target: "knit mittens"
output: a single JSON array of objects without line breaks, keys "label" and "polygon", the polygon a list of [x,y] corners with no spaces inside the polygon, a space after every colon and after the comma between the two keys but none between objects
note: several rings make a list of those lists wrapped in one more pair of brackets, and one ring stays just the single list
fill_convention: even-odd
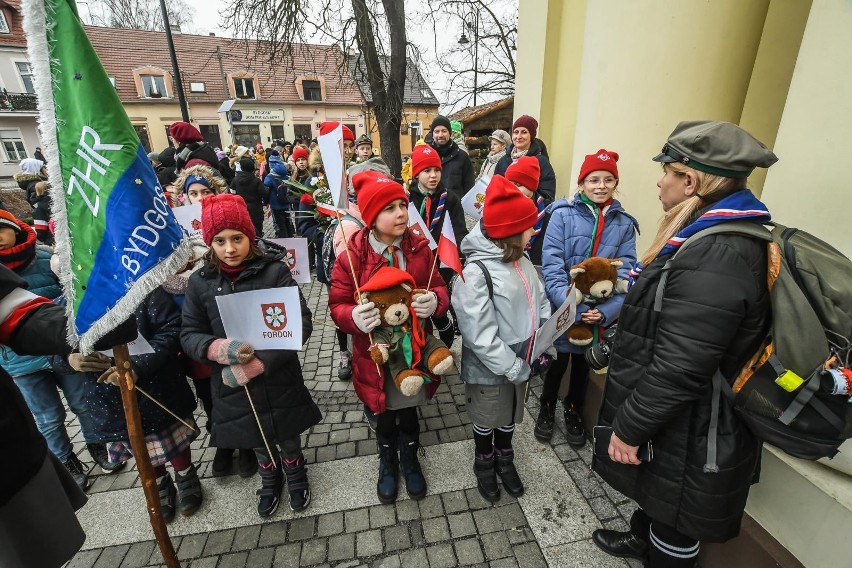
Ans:
[{"label": "knit mittens", "polygon": [[212,342],[208,348],[207,355],[208,359],[223,365],[233,365],[246,364],[254,358],[254,348],[249,344],[233,340],[225,339],[217,339]]},{"label": "knit mittens", "polygon": [[252,379],[263,373],[265,369],[263,362],[256,357],[245,364],[233,364],[222,369],[222,379],[224,384],[230,387],[235,388],[245,385]]}]

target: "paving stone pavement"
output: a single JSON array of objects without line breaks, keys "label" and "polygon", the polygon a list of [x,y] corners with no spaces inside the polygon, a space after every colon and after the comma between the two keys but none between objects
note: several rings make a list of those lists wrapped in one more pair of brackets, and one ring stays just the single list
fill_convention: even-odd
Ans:
[{"label": "paving stone pavement", "polygon": [[[559,419],[552,446],[539,443],[531,436],[542,380],[531,381],[527,415],[516,436],[519,468],[529,491],[517,501],[504,493],[500,501],[492,506],[478,495],[472,473],[470,421],[465,411],[464,388],[457,374],[445,378],[434,399],[421,409],[421,442],[426,448],[425,466],[431,493],[418,503],[402,496],[395,505],[380,505],[375,497],[376,445],[351,384],[337,379],[337,347],[334,327],[328,315],[326,288],[316,282],[302,287],[314,316],[314,333],[301,355],[304,377],[325,419],[302,437],[315,494],[311,507],[299,516],[288,511],[285,502],[274,517],[263,522],[254,512],[254,492],[258,479],[212,478],[209,471],[213,455],[206,432],[192,444],[193,459],[198,467],[209,500],[194,519],[176,519],[169,528],[181,565],[196,568],[315,566],[424,567],[482,566],[503,567],[563,566],[567,567],[640,566],[601,554],[590,541],[591,530],[602,527],[624,530],[635,505],[590,471],[591,445],[577,452],[564,441],[564,425]],[[93,465],[89,504],[78,513],[90,536],[85,547],[66,566],[70,568],[112,567],[135,568],[162,566],[162,558],[151,537],[138,476],[132,461],[125,472],[107,475]],[[107,534],[110,514],[119,519],[133,508],[139,533]],[[242,509],[235,517],[217,513],[216,500],[210,495],[246,495],[245,500],[227,504]],[[92,466],[75,417],[69,412],[68,429],[81,460]],[[197,415],[200,426],[207,421],[200,409]],[[317,495],[318,488],[328,489],[329,495]],[[340,478],[321,479],[333,472]]]}]

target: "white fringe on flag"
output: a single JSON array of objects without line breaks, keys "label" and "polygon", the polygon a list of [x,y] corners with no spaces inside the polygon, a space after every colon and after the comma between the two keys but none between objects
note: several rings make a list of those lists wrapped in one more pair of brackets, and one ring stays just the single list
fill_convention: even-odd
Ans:
[{"label": "white fringe on flag", "polygon": [[[139,278],[125,295],[80,337],[74,323],[74,306],[76,298],[74,287],[74,273],[72,269],[71,245],[73,237],[68,223],[65,188],[60,166],[60,157],[57,138],[57,127],[61,120],[57,115],[53,94],[57,87],[52,78],[48,32],[48,11],[55,9],[49,0],[22,0],[22,10],[24,18],[23,25],[27,40],[28,53],[33,75],[33,82],[38,101],[40,137],[44,154],[48,162],[47,167],[50,185],[51,213],[56,229],[56,243],[55,250],[59,257],[59,277],[66,303],[66,312],[68,317],[67,338],[70,345],[78,347],[83,354],[92,353],[95,342],[132,316],[143,300],[169,277],[186,265],[191,255],[191,244],[186,237],[169,257]],[[55,16],[49,19],[55,23]],[[89,290],[90,294],[97,291]]]}]

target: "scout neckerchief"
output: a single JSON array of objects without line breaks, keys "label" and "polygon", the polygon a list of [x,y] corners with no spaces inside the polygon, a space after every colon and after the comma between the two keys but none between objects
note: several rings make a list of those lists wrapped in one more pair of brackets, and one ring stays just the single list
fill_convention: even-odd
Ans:
[{"label": "scout neckerchief", "polygon": [[536,223],[534,226],[534,232],[524,250],[530,250],[537,237],[540,233],[543,225],[545,214],[545,202],[543,196],[539,195],[535,202],[538,210],[538,214]]},{"label": "scout neckerchief", "polygon": [[[445,203],[448,191],[444,190],[439,197],[437,208],[429,224],[429,231],[433,230],[437,225],[445,208]],[[421,203],[419,214],[425,221],[431,209],[431,195],[427,192],[423,192],[425,195],[424,199]]]}]

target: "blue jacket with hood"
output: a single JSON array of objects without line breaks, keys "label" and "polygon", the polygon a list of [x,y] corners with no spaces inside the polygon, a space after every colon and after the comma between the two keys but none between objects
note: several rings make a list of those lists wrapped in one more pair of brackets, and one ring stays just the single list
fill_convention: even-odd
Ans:
[{"label": "blue jacket with hood", "polygon": [[[586,259],[592,242],[594,227],[594,215],[589,206],[582,201],[578,192],[571,198],[563,198],[549,206],[550,219],[544,237],[542,248],[542,267],[546,294],[556,310],[564,303],[571,285],[570,268]],[[638,221],[622,209],[621,203],[614,199],[612,204],[605,209],[603,233],[595,256],[607,258],[620,258],[624,264],[618,271],[620,278],[627,278],[627,273],[636,263],[636,238],[639,228]],[[616,321],[624,299],[624,294],[617,294],[608,300],[595,306],[604,315],[603,326],[610,326]],[[556,342],[557,352],[581,353],[587,347],[571,345],[564,336]],[[591,309],[587,304],[580,304],[577,309],[577,322],[581,321],[581,314]]]},{"label": "blue jacket with hood", "polygon": [[[269,203],[272,210],[290,210],[290,203],[286,200],[282,203],[277,196],[277,189],[279,184],[290,178],[290,174],[288,169],[279,156],[270,156],[268,160],[270,167],[270,173],[266,175],[263,181],[264,185],[269,188]],[[289,185],[287,188],[289,194]]]}]

